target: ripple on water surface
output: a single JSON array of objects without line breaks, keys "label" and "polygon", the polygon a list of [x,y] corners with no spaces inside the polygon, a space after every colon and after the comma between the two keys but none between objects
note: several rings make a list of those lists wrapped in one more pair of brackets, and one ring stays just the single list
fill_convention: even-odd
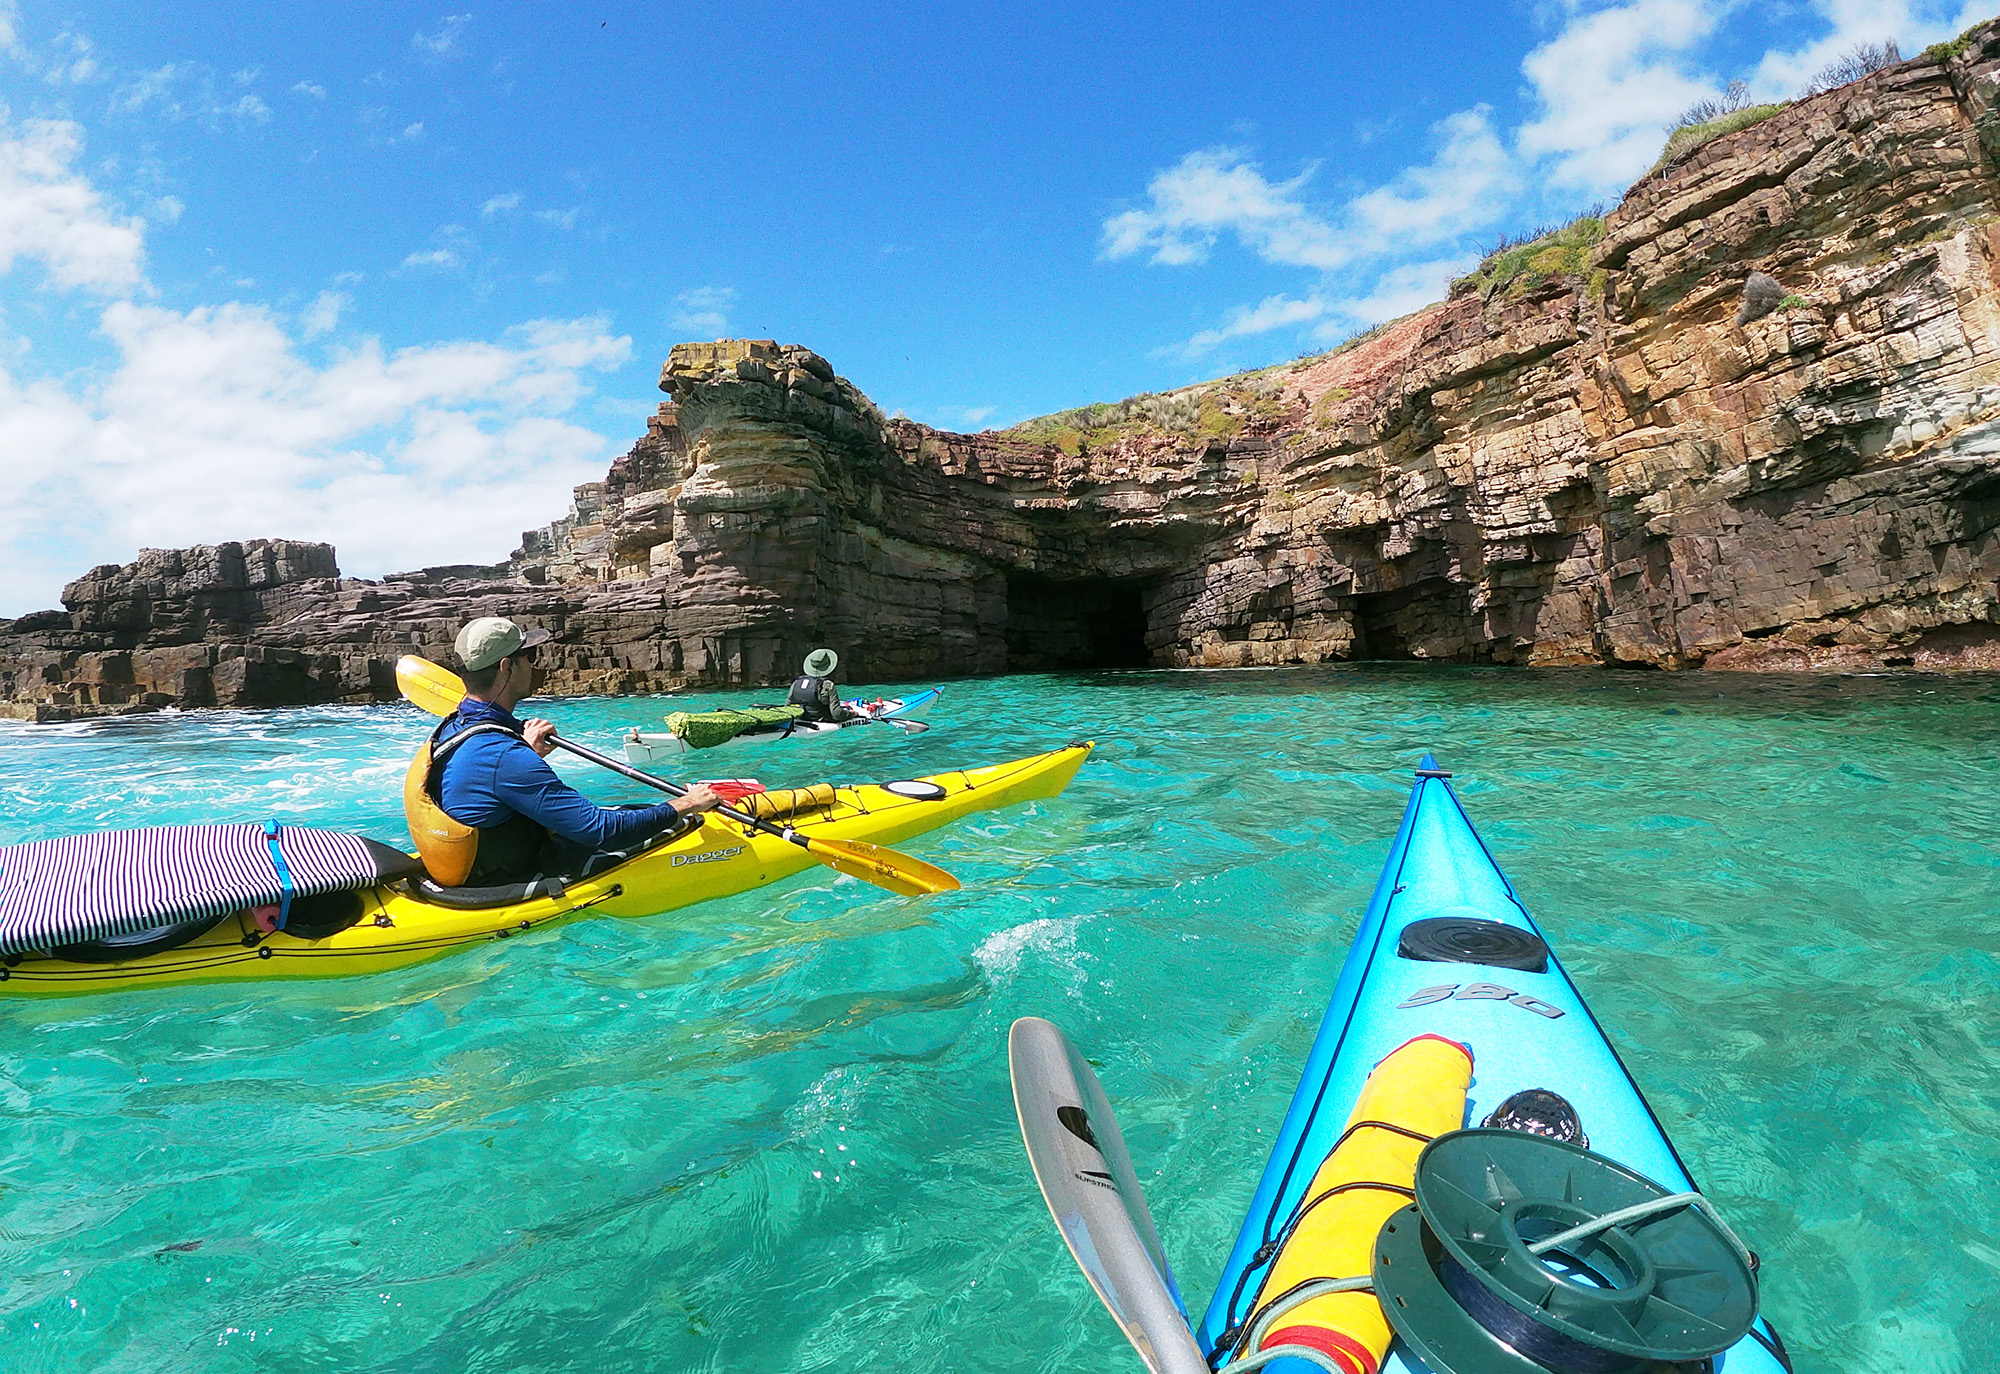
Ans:
[{"label": "ripple on water surface", "polygon": [[[1102,745],[1064,797],[974,818],[901,847],[958,872],[965,891],[911,902],[818,870],[761,892],[649,920],[585,922],[369,979],[152,991],[51,1002],[1,1001],[0,1117],[14,1146],[0,1173],[0,1317],[10,1370],[640,1371],[1138,1368],[1061,1250],[1021,1153],[1005,1076],[1005,1027],[1019,1014],[1052,1016],[1102,1068],[1186,1291],[1199,1303],[1219,1272],[1425,748],[1456,769],[1465,803],[1631,1064],[1691,1165],[1765,1259],[1765,1304],[1807,1370],[1980,1371],[2000,1344],[1999,937],[1995,932],[2000,684],[1990,679],[1790,679],[1371,667],[1267,673],[1025,677],[952,685],[919,739],[854,730],[826,748],[753,764],[770,783],[892,776],[1018,756],[1087,733]],[[0,843],[104,827],[277,816],[404,841],[398,785],[425,718],[388,707],[154,716],[63,727],[0,726]],[[694,702],[551,703],[563,730],[611,748],[618,728]],[[645,799],[632,784],[561,765],[607,802]]]}]

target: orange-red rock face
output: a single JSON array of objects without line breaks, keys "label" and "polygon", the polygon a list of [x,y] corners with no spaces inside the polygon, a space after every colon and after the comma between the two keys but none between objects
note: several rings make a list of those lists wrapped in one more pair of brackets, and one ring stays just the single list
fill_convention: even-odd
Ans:
[{"label": "orange-red rock face", "polygon": [[1001,434],[955,435],[888,419],[810,350],[754,340],[677,346],[661,378],[672,401],[604,481],[580,488],[570,517],[527,535],[512,564],[353,582],[312,564],[311,577],[193,592],[145,564],[96,571],[65,594],[69,611],[0,627],[0,694],[30,700],[364,697],[381,692],[385,665],[411,645],[439,652],[465,616],[508,609],[558,630],[555,686],[579,691],[789,678],[807,648],[832,644],[853,681],[1114,663],[1237,667],[1359,657],[1737,668],[2000,667],[2000,26],[1988,25],[1951,62],[1912,61],[1787,109],[1637,184],[1610,216],[1587,275],[1484,296],[1472,288],[1329,356]]}]

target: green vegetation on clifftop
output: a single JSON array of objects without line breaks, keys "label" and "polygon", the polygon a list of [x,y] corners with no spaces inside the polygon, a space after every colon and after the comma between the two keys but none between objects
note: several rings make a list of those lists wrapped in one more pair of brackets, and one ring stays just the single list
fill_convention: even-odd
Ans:
[{"label": "green vegetation on clifftop", "polygon": [[1074,456],[1085,448],[1102,448],[1147,430],[1207,439],[1228,438],[1238,433],[1253,419],[1278,417],[1282,409],[1279,400],[1285,377],[1302,364],[1289,362],[1167,393],[1146,393],[1117,402],[1090,405],[1024,421],[998,433],[1006,439],[1051,444]]},{"label": "green vegetation on clifftop", "polygon": [[1538,232],[1519,242],[1504,242],[1487,256],[1474,272],[1454,283],[1454,291],[1473,281],[1482,300],[1490,300],[1500,292],[1512,299],[1546,282],[1564,278],[1583,278],[1592,297],[1602,294],[1603,272],[1590,270],[1590,251],[1605,235],[1605,218],[1595,209],[1558,228]]},{"label": "green vegetation on clifftop", "polygon": [[1922,55],[1927,59],[1940,63],[1945,63],[1958,56],[1970,46],[1972,34],[1979,28],[1984,26],[1984,21],[1965,30],[1954,39],[1933,44],[1925,48]]},{"label": "green vegetation on clifftop", "polygon": [[1685,160],[1700,148],[1715,139],[1756,125],[1785,109],[1786,101],[1766,104],[1748,105],[1699,122],[1681,124],[1672,130],[1660,156],[1651,170],[1656,172]]}]

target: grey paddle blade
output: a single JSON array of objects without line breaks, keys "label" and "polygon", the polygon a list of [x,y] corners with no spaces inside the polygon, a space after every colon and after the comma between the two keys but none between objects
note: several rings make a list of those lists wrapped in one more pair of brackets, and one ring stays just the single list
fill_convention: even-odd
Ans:
[{"label": "grey paddle blade", "polygon": [[1030,1163],[1063,1238],[1094,1289],[1153,1374],[1208,1374],[1208,1367],[1187,1321],[1185,1310],[1108,1101],[1093,1071],[1054,1024],[1038,1018],[1021,1018],[1010,1029],[1009,1056],[1015,1103]]}]

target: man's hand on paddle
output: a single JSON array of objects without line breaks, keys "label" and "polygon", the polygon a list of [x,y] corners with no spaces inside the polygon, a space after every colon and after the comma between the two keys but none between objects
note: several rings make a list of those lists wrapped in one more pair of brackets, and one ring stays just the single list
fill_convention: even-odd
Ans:
[{"label": "man's hand on paddle", "polygon": [[533,718],[524,723],[522,738],[539,756],[546,757],[555,750],[556,727],[547,719]]},{"label": "man's hand on paddle", "polygon": [[721,804],[723,799],[706,783],[696,782],[688,787],[685,793],[674,801],[675,809],[681,816],[709,810]]}]

